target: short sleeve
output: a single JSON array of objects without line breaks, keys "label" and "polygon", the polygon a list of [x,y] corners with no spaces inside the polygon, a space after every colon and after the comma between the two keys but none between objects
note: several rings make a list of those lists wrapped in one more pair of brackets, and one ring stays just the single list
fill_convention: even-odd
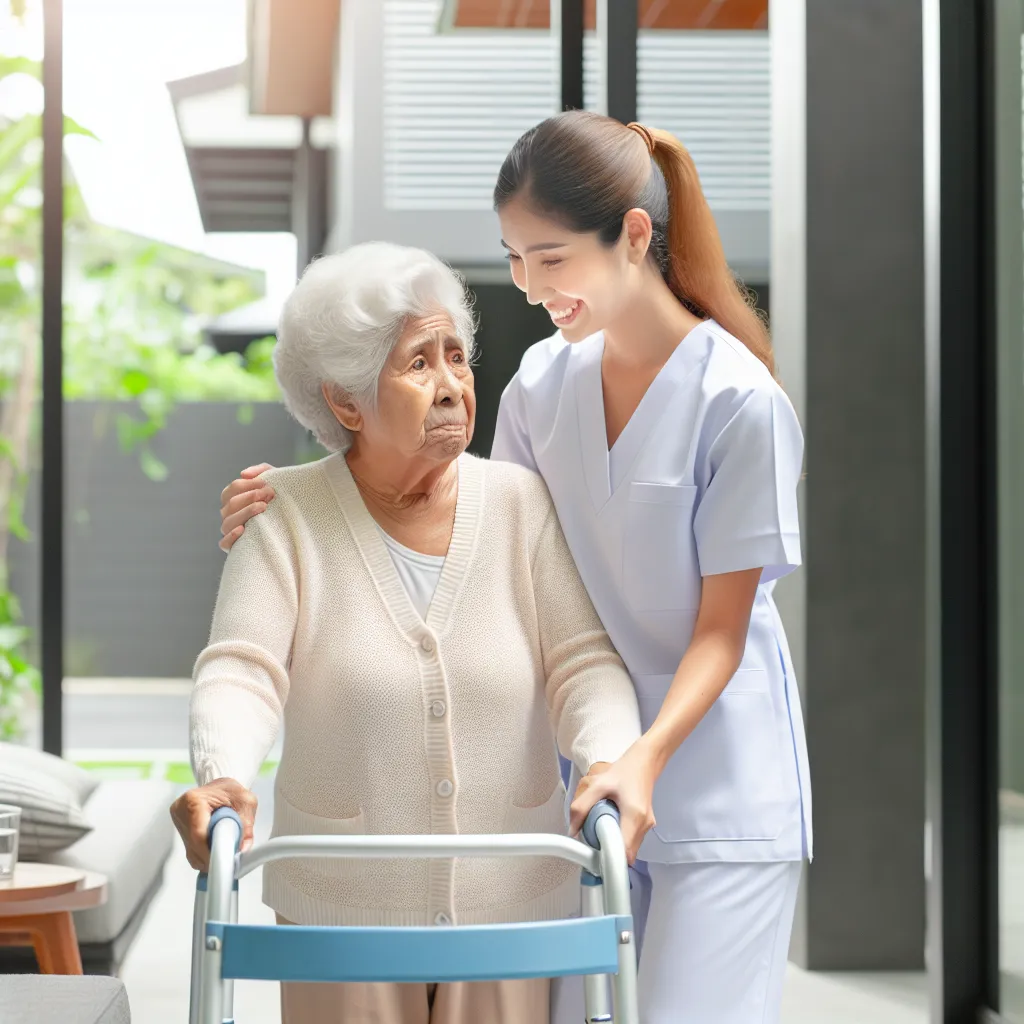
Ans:
[{"label": "short sleeve", "polygon": [[694,519],[694,532],[702,577],[762,567],[761,583],[768,583],[789,573],[801,564],[797,493],[803,462],[803,437],[795,412],[782,390],[763,388],[753,391],[704,449],[706,454],[701,473],[707,482],[702,486]]},{"label": "short sleeve", "polygon": [[490,457],[492,460],[517,464],[536,472],[537,468],[527,427],[524,405],[524,392],[518,373],[506,387],[501,397]]}]

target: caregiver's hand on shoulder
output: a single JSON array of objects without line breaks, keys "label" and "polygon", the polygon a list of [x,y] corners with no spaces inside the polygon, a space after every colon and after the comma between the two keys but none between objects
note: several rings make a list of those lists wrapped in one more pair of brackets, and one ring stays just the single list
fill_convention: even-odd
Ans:
[{"label": "caregiver's hand on shoulder", "polygon": [[634,863],[644,836],[655,824],[652,804],[654,785],[658,776],[655,759],[641,738],[614,764],[599,763],[592,766],[590,772],[580,781],[570,809],[570,831],[576,835],[581,829],[589,811],[602,799],[610,799],[616,804],[620,812],[622,831],[629,863]]},{"label": "caregiver's hand on shoulder", "polygon": [[224,552],[228,551],[244,531],[244,525],[249,519],[265,510],[275,495],[275,491],[260,478],[261,474],[273,468],[270,464],[263,463],[243,470],[240,476],[221,492],[221,528],[222,538],[218,545]]},{"label": "caregiver's hand on shoulder", "polygon": [[211,816],[215,810],[228,806],[238,813],[243,825],[241,851],[246,850],[252,845],[254,824],[257,807],[257,798],[234,779],[224,778],[213,781],[205,786],[191,789],[178,798],[171,806],[172,821],[183,840],[189,864],[197,871],[206,871],[209,863],[208,830]]}]

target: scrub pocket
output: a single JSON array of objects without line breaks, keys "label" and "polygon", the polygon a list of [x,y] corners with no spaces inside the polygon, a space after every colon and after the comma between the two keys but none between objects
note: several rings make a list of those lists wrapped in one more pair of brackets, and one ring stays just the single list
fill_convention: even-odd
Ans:
[{"label": "scrub pocket", "polygon": [[631,608],[637,611],[697,610],[701,596],[701,578],[693,528],[694,507],[698,487],[637,482],[630,483],[626,517],[626,530],[623,549],[623,577],[625,596]]},{"label": "scrub pocket", "polygon": [[[711,709],[671,759],[657,783],[654,796],[655,834],[663,842],[774,840],[781,833],[785,820],[781,755],[767,672],[762,669],[739,670]],[[661,675],[635,677],[642,725],[645,731],[657,717],[673,676]]]}]

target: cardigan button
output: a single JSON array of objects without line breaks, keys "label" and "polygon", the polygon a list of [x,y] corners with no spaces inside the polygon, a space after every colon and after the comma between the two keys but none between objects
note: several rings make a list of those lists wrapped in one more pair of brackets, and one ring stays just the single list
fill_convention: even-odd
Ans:
[{"label": "cardigan button", "polygon": [[446,712],[446,706],[443,701],[437,700],[431,704],[431,713],[436,718],[443,718]]},{"label": "cardigan button", "polygon": [[434,922],[436,926],[442,927],[451,925],[451,918],[443,912],[439,912],[434,918]]},{"label": "cardigan button", "polygon": [[443,779],[437,783],[436,790],[437,794],[443,798],[447,798],[451,796],[454,790],[453,783],[447,779]]},{"label": "cardigan button", "polygon": [[422,650],[428,654],[432,654],[435,649],[435,643],[432,637],[428,635],[422,638],[420,644]]}]

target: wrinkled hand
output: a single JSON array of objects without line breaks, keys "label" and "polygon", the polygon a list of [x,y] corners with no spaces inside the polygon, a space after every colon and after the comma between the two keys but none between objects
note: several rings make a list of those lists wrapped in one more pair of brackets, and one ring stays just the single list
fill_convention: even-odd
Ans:
[{"label": "wrinkled hand", "polygon": [[580,831],[590,810],[602,799],[612,800],[619,809],[628,862],[634,863],[644,836],[656,824],[652,805],[654,787],[658,774],[653,757],[642,740],[636,742],[615,764],[598,763],[581,779],[570,808],[570,830],[575,835]]},{"label": "wrinkled hand", "polygon": [[268,464],[264,463],[243,470],[240,477],[223,490],[221,496],[221,528],[222,538],[218,545],[224,552],[228,551],[244,531],[244,524],[254,516],[264,511],[275,495],[275,491],[260,478],[261,474],[274,468]]},{"label": "wrinkled hand", "polygon": [[233,779],[224,778],[186,792],[173,803],[170,810],[172,820],[183,840],[188,861],[195,870],[205,872],[209,863],[209,852],[207,835],[211,816],[218,808],[229,807],[236,811],[241,819],[243,827],[241,850],[245,850],[252,846],[255,815],[257,810],[257,797]]}]

